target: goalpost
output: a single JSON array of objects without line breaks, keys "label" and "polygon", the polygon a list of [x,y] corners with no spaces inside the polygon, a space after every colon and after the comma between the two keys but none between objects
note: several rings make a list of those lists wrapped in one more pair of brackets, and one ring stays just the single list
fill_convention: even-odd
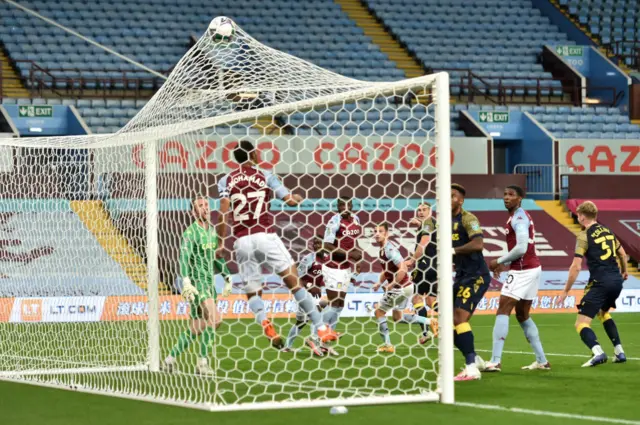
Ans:
[{"label": "goalpost", "polygon": [[[217,411],[233,410],[436,401],[454,403],[452,262],[450,201],[449,82],[446,72],[397,82],[366,82],[345,77],[264,45],[237,27],[230,42],[206,32],[179,62],[161,89],[123,129],[110,135],[0,139],[0,146],[10,147],[14,158],[11,170],[1,173],[0,210],[0,379]],[[268,206],[276,221],[276,230],[296,262],[310,252],[312,237],[322,234],[340,196],[351,197],[365,233],[357,241],[364,254],[362,269],[354,275],[337,329],[343,335],[333,346],[340,356],[315,358],[302,346],[309,327],[303,329],[291,352],[276,352],[255,322],[235,274],[233,294],[222,298],[222,277],[214,277],[218,296],[216,318],[222,321],[210,343],[195,334],[190,346],[177,357],[177,370],[162,371],[162,362],[190,326],[191,306],[179,296],[182,287],[179,262],[182,233],[194,221],[190,201],[199,196],[207,197],[216,223],[218,179],[234,168],[232,150],[239,140],[250,140],[257,149],[261,168],[276,174],[290,190],[306,199],[295,209],[273,199]],[[393,239],[406,257],[415,249],[415,229],[408,224],[423,200],[435,206],[438,224],[438,263],[440,337],[420,346],[418,326],[389,322],[395,354],[377,353],[381,338],[370,310],[383,296],[370,290],[380,271],[373,231],[375,223],[388,222]],[[297,305],[276,276],[264,275],[264,298],[267,315],[284,339],[294,322]],[[207,356],[215,375],[199,375],[194,369],[197,357]],[[233,251],[232,235],[225,240],[226,249]],[[232,273],[237,273],[235,262],[228,262]]]}]

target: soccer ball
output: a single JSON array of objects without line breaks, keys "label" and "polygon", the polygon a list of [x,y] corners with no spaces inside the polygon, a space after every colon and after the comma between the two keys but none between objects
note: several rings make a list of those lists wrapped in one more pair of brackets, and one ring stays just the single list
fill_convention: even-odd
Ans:
[{"label": "soccer ball", "polygon": [[213,19],[209,25],[208,30],[209,36],[216,42],[230,42],[233,38],[236,31],[236,27],[234,22],[230,18],[222,16],[220,16]]}]

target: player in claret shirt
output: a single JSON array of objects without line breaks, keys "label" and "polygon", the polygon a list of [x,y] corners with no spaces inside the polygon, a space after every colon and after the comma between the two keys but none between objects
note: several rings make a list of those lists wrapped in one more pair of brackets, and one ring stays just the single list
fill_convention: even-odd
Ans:
[{"label": "player in claret shirt", "polygon": [[353,271],[358,271],[358,264],[362,258],[362,253],[357,244],[357,240],[362,234],[362,229],[359,218],[353,212],[353,204],[350,198],[342,197],[337,200],[338,212],[328,222],[324,236],[324,249],[330,256],[328,263],[322,265],[322,273],[329,303],[323,312],[323,319],[325,323],[335,330],[337,324],[344,305],[347,290],[352,278]]},{"label": "player in claret shirt", "polygon": [[[322,248],[323,243],[321,237],[315,237],[313,241],[313,251],[302,258],[299,263],[297,268],[299,277],[301,282],[313,298],[319,311],[326,307],[327,303],[327,298],[322,296],[323,289],[325,285],[322,275],[322,265],[328,261],[329,256]],[[283,352],[292,352],[294,343],[301,330],[305,327],[309,319],[307,315],[299,308],[296,314],[296,323],[290,329]],[[331,348],[328,354],[334,354]]]},{"label": "player in claret shirt", "polygon": [[521,368],[527,370],[551,370],[550,365],[545,356],[539,335],[538,328],[529,314],[533,300],[536,299],[541,278],[541,265],[536,252],[534,238],[534,224],[530,216],[521,206],[522,201],[525,195],[524,190],[518,186],[513,185],[505,188],[503,198],[505,207],[510,214],[505,226],[507,246],[509,251],[506,255],[491,261],[490,267],[496,278],[505,270],[510,269],[502,290],[493,333],[493,346],[492,359],[484,365],[483,371],[490,372],[501,372],[501,359],[504,345],[509,329],[509,316],[515,307],[517,319],[536,356],[536,361],[529,365]]},{"label": "player in claret shirt", "polygon": [[317,354],[320,343],[338,339],[335,332],[323,323],[312,297],[300,283],[295,263],[280,238],[274,232],[274,217],[269,208],[270,201],[274,196],[284,201],[287,205],[296,206],[302,202],[302,196],[295,194],[291,194],[275,175],[257,168],[258,158],[253,143],[241,140],[232,153],[239,167],[222,178],[218,184],[220,199],[219,234],[220,238],[225,238],[227,222],[231,221],[235,238],[234,249],[244,290],[247,297],[249,306],[274,348],[279,349],[284,348],[284,342],[267,317],[262,297],[263,268],[280,276],[286,286],[292,293],[299,307],[311,319],[313,326],[312,338],[307,340],[310,348]]},{"label": "player in claret shirt", "polygon": [[393,321],[411,324],[418,324],[422,326],[430,326],[431,319],[414,314],[404,314],[404,310],[414,293],[413,283],[409,277],[407,265],[397,246],[389,240],[389,226],[385,222],[376,226],[374,236],[376,242],[380,247],[379,262],[383,268],[378,281],[371,289],[376,292],[386,281],[385,293],[382,297],[374,313],[379,329],[380,334],[383,340],[383,345],[378,348],[378,352],[394,353],[395,349],[390,340],[389,330],[386,317],[387,311],[392,310]]}]

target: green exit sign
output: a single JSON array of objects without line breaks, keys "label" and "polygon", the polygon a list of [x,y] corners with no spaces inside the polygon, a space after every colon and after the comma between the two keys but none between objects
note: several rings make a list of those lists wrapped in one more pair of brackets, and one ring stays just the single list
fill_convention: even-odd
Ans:
[{"label": "green exit sign", "polygon": [[560,56],[583,56],[583,47],[581,46],[556,46],[556,53]]},{"label": "green exit sign", "polygon": [[26,105],[19,107],[19,117],[24,118],[35,118],[33,117],[42,118],[51,118],[53,115],[53,106],[35,106],[37,105],[30,106]]},{"label": "green exit sign", "polygon": [[480,122],[483,123],[509,123],[509,112],[480,112],[479,114]]}]

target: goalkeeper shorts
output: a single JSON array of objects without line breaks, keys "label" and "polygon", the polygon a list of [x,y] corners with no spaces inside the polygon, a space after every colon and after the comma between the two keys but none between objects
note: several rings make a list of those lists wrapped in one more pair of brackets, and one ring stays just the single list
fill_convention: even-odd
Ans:
[{"label": "goalkeeper shorts", "polygon": [[190,317],[193,319],[199,319],[204,318],[204,310],[202,304],[209,299],[213,299],[215,303],[217,300],[217,293],[215,289],[211,286],[206,287],[201,287],[201,285],[195,285],[199,293],[194,300],[190,305]]}]

